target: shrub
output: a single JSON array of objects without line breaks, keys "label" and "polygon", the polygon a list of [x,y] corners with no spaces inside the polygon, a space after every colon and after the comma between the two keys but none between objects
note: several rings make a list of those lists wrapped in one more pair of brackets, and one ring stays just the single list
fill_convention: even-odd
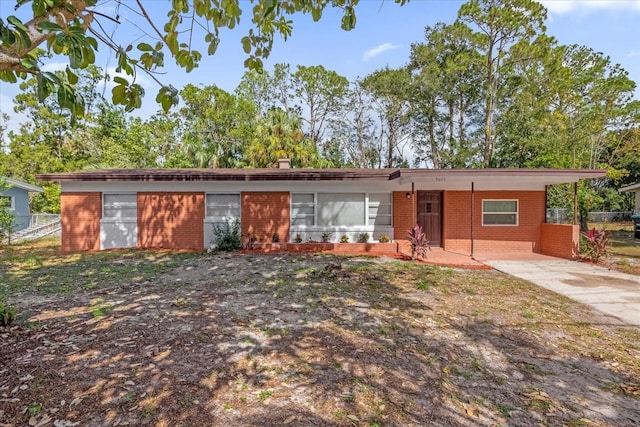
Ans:
[{"label": "shrub", "polygon": [[280,242],[280,237],[278,233],[274,233],[272,236],[272,241],[273,243],[277,243]]},{"label": "shrub", "polygon": [[608,240],[609,242],[609,234],[605,231],[594,228],[586,232],[582,232],[581,234],[584,238],[586,242],[586,248],[585,253],[593,262],[597,263],[602,256],[606,255]]},{"label": "shrub", "polygon": [[328,232],[323,232],[321,236],[321,240],[323,243],[327,243],[330,242],[331,238],[333,234],[334,233]]},{"label": "shrub", "polygon": [[366,233],[360,233],[358,236],[358,242],[360,243],[364,243],[368,242],[369,238],[369,234],[365,232]]},{"label": "shrub", "polygon": [[382,235],[381,237],[380,235],[379,242],[382,243],[387,243],[391,241],[390,237],[386,235]]},{"label": "shrub", "polygon": [[239,220],[238,219],[221,224],[214,224],[213,229],[213,235],[214,237],[211,243],[217,250],[224,251],[233,251],[242,249],[242,240],[241,229]]},{"label": "shrub", "polygon": [[429,242],[420,225],[416,224],[413,228],[407,231],[407,238],[411,244],[411,256],[412,260],[416,260],[418,256],[426,260],[427,256],[427,252],[429,249]]},{"label": "shrub", "polygon": [[343,243],[348,243],[349,241],[349,237],[347,235],[343,235],[342,237],[341,235],[340,242]]},{"label": "shrub", "polygon": [[295,240],[294,238],[295,243],[299,243],[303,242],[303,239],[300,233],[296,233],[296,235]]},{"label": "shrub", "polygon": [[17,309],[16,307],[8,303],[6,295],[0,293],[0,326],[8,327],[12,324],[16,317]]},{"label": "shrub", "polygon": [[[6,239],[9,244],[11,239],[11,235],[14,230],[14,223],[16,216],[14,212],[9,208],[8,199],[0,196],[0,247]],[[3,188],[2,182],[0,182],[0,190],[4,189]]]}]

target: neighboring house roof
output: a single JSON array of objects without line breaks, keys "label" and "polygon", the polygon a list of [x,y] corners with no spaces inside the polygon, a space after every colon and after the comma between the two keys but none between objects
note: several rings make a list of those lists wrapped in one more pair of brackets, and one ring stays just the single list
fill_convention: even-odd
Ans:
[{"label": "neighboring house roof", "polygon": [[13,179],[6,177],[0,176],[0,181],[3,181],[10,185],[10,187],[18,188],[23,189],[29,192],[36,192],[40,193],[44,191],[41,187]]},{"label": "neighboring house roof", "polygon": [[632,185],[620,188],[619,187],[619,192],[640,192],[640,183],[638,183]]},{"label": "neighboring house roof", "polygon": [[581,179],[601,178],[607,175],[605,170],[548,169],[399,169],[394,169],[118,169],[96,170],[67,173],[37,174],[37,180],[67,182],[108,181],[259,181],[322,181],[397,180],[402,184],[409,182],[437,182],[443,180],[457,180],[472,181],[476,179],[493,181],[502,180],[509,182],[517,178],[526,182],[534,181],[547,185],[571,182],[576,182]]}]

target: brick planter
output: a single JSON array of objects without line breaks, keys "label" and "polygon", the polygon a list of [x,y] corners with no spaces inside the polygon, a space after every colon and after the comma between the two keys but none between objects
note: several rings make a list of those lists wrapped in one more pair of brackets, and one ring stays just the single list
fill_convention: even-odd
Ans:
[{"label": "brick planter", "polygon": [[310,253],[308,252],[344,253],[398,253],[398,243],[394,242],[384,243],[329,243],[315,242],[293,243],[258,243],[252,244],[252,249],[256,250],[271,251],[299,252]]}]

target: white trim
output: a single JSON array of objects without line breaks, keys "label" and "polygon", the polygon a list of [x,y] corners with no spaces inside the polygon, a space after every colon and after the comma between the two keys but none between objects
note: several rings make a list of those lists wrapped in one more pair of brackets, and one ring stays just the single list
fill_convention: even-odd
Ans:
[{"label": "white trim", "polygon": [[[100,219],[100,249],[131,248],[137,246],[138,234],[138,214],[137,193],[133,192],[103,192],[101,195],[101,204],[102,215]],[[135,198],[135,202],[118,202],[114,204],[110,204],[108,208],[135,208],[135,217],[109,216],[105,216],[105,197],[110,195],[133,195]]]},{"label": "white trim", "polygon": [[[482,199],[482,226],[487,227],[517,227],[519,224],[519,209],[520,205],[519,203],[519,199]],[[484,212],[484,202],[516,202],[516,208],[515,212]],[[515,224],[485,224],[485,214],[492,215],[510,215],[515,213]]]},{"label": "white trim", "polygon": [[[290,225],[291,229],[302,230],[308,229],[313,231],[328,230],[341,230],[345,231],[356,230],[364,228],[368,229],[375,226],[370,220],[370,194],[382,194],[389,195],[390,201],[379,205],[380,206],[390,206],[390,214],[385,216],[390,216],[391,224],[380,225],[377,227],[382,227],[393,228],[393,193],[382,191],[343,191],[339,192],[333,191],[324,191],[310,192],[296,191],[289,193],[290,201]],[[364,223],[350,226],[328,226],[318,225],[318,194],[364,194]],[[293,196],[298,194],[313,195],[313,225],[309,226],[292,225],[294,220],[293,209],[294,205],[293,200]],[[301,204],[302,205],[309,205],[309,203]],[[311,215],[305,214],[310,217]]]},{"label": "white trim", "polygon": [[[136,221],[137,223],[137,216],[138,209],[137,202],[137,192],[102,192],[101,196],[102,202],[102,207],[101,205],[102,212],[102,216],[101,220],[108,221]],[[132,195],[136,196],[135,204],[129,203],[121,203],[117,204],[123,206],[109,206],[112,207],[136,207],[136,217],[121,217],[105,216],[105,195]]]},{"label": "white trim", "polygon": [[233,217],[229,218],[224,217],[221,221],[232,221],[237,219],[240,220],[242,213],[242,197],[241,193],[237,192],[206,192],[204,198],[205,218],[205,222],[215,223],[218,222],[222,222],[217,218],[208,216],[208,209],[207,196],[212,195],[212,196],[219,195],[223,196],[225,195],[234,196],[238,196],[238,213],[237,217]]}]

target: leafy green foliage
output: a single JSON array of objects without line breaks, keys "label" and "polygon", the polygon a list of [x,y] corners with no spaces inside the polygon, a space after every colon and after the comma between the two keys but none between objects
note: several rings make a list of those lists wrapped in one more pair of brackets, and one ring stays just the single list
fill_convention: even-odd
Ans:
[{"label": "leafy green foliage", "polygon": [[238,219],[221,224],[214,224],[213,229],[213,236],[212,244],[216,250],[228,252],[242,249],[242,238],[240,222]]},{"label": "leafy green foliage", "polygon": [[593,262],[597,263],[602,256],[606,255],[607,251],[607,247],[610,235],[604,230],[599,230],[594,228],[586,232],[582,232],[581,235],[586,243],[585,253]]},{"label": "leafy green foliage", "polygon": [[9,303],[8,301],[6,289],[0,294],[0,326],[4,327],[8,327],[15,321],[17,312],[17,307]]},{"label": "leafy green foliage", "polygon": [[358,236],[358,242],[361,243],[366,243],[368,242],[370,237],[368,233],[364,232],[366,233],[360,233]]},{"label": "leafy green foliage", "polygon": [[417,224],[409,230],[407,230],[407,239],[409,240],[411,247],[411,256],[412,260],[416,260],[419,257],[426,259],[429,248],[429,242],[426,235],[423,231],[422,227],[418,224]]},{"label": "leafy green foliage", "polygon": [[[8,197],[4,197],[0,194],[0,246],[2,246],[5,241],[9,240],[14,228],[14,225],[16,217],[14,211],[10,209],[10,201]],[[8,188],[8,186],[4,180],[0,176],[0,193]]]},{"label": "leafy green foliage", "polygon": [[[32,18],[25,22],[14,16],[8,16],[5,21],[0,18],[0,39],[4,54],[0,62],[0,80],[14,83],[28,75],[35,75],[38,79],[40,102],[55,92],[61,107],[67,109],[76,117],[82,115],[84,108],[83,100],[75,93],[74,74],[70,72],[68,81],[59,80],[41,71],[34,50],[44,44],[49,52],[68,57],[70,69],[84,69],[95,63],[95,53],[101,44],[116,52],[118,62],[117,71],[129,77],[117,83],[112,93],[114,104],[125,106],[127,112],[140,107],[144,91],[135,81],[137,72],[145,72],[161,86],[155,99],[165,111],[177,104],[176,90],[170,85],[161,83],[156,76],[165,63],[165,51],[169,54],[178,66],[188,73],[198,66],[204,54],[192,47],[193,38],[202,37],[207,47],[207,55],[214,55],[221,41],[220,28],[232,30],[239,24],[245,6],[245,13],[251,17],[251,25],[246,36],[242,37],[242,48],[247,56],[245,67],[261,71],[264,59],[268,58],[273,48],[274,38],[279,34],[285,41],[293,32],[293,23],[290,17],[299,14],[310,14],[315,22],[321,18],[323,10],[329,6],[342,12],[341,28],[348,31],[356,27],[355,7],[360,0],[335,0],[331,2],[320,0],[258,0],[249,3],[238,0],[213,1],[191,0],[173,0],[168,8],[164,25],[152,21],[142,2],[130,5],[141,18],[141,23],[132,23],[150,35],[148,40],[124,47],[119,46],[103,28],[101,21],[108,18],[120,25],[117,16],[113,18],[96,13],[90,8],[96,4],[96,0],[32,0]],[[29,2],[16,0],[16,9]],[[401,5],[407,0],[394,0]]]}]

